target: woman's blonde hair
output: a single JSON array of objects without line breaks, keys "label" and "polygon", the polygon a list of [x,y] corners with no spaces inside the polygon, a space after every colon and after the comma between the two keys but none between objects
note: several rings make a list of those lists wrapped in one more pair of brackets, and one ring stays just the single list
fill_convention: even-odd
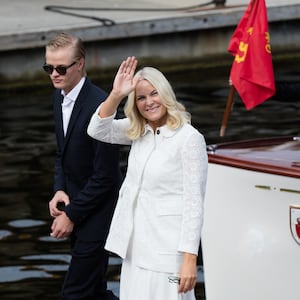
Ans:
[{"label": "woman's blonde hair", "polygon": [[[167,112],[167,118],[166,125],[171,129],[176,129],[180,127],[185,123],[190,123],[191,119],[190,115],[185,109],[184,105],[178,102],[176,98],[175,94],[169,82],[166,78],[160,71],[155,68],[151,67],[144,67],[135,74],[134,78],[139,77],[139,80],[147,80],[155,89],[160,97],[162,105],[166,106]],[[147,122],[147,121],[139,112],[137,108],[135,90],[129,94],[127,101],[124,108],[125,115],[129,118],[130,122],[130,126],[127,131],[127,135],[130,139],[134,140],[140,137],[144,132],[144,128]]]}]

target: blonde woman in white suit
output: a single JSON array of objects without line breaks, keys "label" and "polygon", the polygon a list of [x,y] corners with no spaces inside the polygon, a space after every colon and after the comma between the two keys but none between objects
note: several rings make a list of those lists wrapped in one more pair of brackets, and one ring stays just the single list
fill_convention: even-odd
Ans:
[{"label": "blonde woman in white suit", "polygon": [[[155,68],[146,67],[134,74],[137,66],[136,57],[128,57],[120,66],[115,78],[112,91],[108,97],[98,108],[91,119],[88,129],[88,134],[98,140],[109,143],[131,145],[126,176],[119,193],[119,197],[111,225],[105,248],[123,258],[120,285],[120,300],[175,300],[180,299],[195,300],[194,290],[197,279],[197,261],[203,217],[203,210],[207,173],[207,156],[205,138],[190,123],[190,116],[185,110],[184,106],[177,101],[173,89],[163,74]],[[124,111],[127,118],[116,120],[114,117],[121,101],[128,96]]]}]

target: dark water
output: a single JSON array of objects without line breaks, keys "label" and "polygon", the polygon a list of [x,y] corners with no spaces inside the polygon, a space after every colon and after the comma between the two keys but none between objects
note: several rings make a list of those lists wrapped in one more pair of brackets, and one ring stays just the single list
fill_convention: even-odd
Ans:
[{"label": "dark water", "polygon": [[[51,222],[48,213],[48,202],[51,197],[55,143],[54,139],[50,95],[52,89],[33,90],[28,89],[24,92],[16,92],[8,91],[0,95],[0,203],[0,300],[7,300],[17,299],[30,300],[40,299],[47,300],[59,299],[59,292],[69,259],[69,246],[67,241],[57,241],[49,238],[49,229]],[[299,135],[300,103],[292,99],[283,102],[270,100],[251,111],[246,111],[240,99],[236,97],[235,104],[229,120],[225,138],[219,138],[219,132],[228,93],[227,79],[228,68],[221,68],[187,69],[183,71],[167,74],[171,81],[179,98],[183,101],[187,108],[192,114],[194,126],[198,128],[205,136],[208,144],[222,141],[270,136]],[[300,80],[300,59],[296,57],[287,62],[275,64],[276,70],[276,78],[287,80]],[[112,257],[108,274],[110,287],[117,293],[120,263],[119,259]],[[203,279],[201,271],[201,259],[199,259],[199,281],[196,291],[198,300],[204,299]]]}]

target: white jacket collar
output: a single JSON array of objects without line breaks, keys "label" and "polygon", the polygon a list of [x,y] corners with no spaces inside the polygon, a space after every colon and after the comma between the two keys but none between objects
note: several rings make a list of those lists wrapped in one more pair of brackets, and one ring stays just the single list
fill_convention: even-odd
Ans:
[{"label": "white jacket collar", "polygon": [[[164,125],[162,126],[157,128],[156,130],[156,134],[161,135],[164,137],[172,137],[179,129],[180,128],[174,129],[170,129],[168,126]],[[144,129],[144,133],[141,135],[144,136],[149,133],[149,132],[154,133],[152,127],[148,124],[146,124]]]}]

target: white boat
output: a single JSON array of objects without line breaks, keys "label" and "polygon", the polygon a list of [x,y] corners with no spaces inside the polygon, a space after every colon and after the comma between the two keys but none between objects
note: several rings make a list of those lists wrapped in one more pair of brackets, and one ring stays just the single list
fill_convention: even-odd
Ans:
[{"label": "white boat", "polygon": [[292,137],[281,137],[277,138],[260,139],[212,145],[208,146],[209,160],[208,178],[202,238],[202,249],[206,300],[286,300],[299,299],[300,261],[300,138]]}]

